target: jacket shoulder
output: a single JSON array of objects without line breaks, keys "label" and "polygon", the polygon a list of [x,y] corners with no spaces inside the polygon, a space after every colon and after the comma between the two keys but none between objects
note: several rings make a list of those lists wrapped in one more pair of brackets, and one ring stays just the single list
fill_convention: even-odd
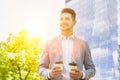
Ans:
[{"label": "jacket shoulder", "polygon": [[86,41],[80,38],[75,36],[75,39],[80,43],[85,44],[86,42]]},{"label": "jacket shoulder", "polygon": [[60,38],[61,37],[57,36],[47,41],[46,44],[50,45],[56,43],[57,43]]}]

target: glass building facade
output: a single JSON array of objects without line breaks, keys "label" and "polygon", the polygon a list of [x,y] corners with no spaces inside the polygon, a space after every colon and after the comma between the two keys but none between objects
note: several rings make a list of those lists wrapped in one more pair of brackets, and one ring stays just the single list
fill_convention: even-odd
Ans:
[{"label": "glass building facade", "polygon": [[77,23],[75,27],[75,35],[76,35],[86,41],[87,41],[90,47],[93,60],[95,64],[96,68],[97,71],[95,76],[91,79],[96,80],[119,80],[118,59],[118,37],[120,33],[120,29],[118,29],[120,22],[119,24],[120,19],[118,21],[118,16],[120,17],[120,7],[117,5],[120,5],[120,1],[118,0],[66,0],[66,7],[69,7],[75,10],[77,14]]}]

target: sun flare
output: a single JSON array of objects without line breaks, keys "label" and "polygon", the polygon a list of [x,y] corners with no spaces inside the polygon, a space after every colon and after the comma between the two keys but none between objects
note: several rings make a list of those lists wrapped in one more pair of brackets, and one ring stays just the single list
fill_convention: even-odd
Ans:
[{"label": "sun flare", "polygon": [[59,34],[59,17],[60,11],[63,7],[64,9],[64,4],[65,4],[64,0],[59,0],[55,1],[55,4],[54,4],[50,1],[46,2],[48,1],[43,2],[45,1],[42,2],[44,3],[48,6],[46,8],[44,4],[41,9],[40,8],[37,14],[38,15],[34,15],[34,12],[32,12],[30,18],[25,18],[24,20],[26,23],[25,22],[24,26],[27,30],[29,33],[31,37],[41,37],[43,41],[49,40],[49,39],[58,34]]}]

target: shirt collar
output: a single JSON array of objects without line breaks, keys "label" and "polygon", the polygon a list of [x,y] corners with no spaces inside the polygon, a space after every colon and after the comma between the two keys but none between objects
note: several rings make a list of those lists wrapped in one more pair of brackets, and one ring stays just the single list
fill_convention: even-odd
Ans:
[{"label": "shirt collar", "polygon": [[74,34],[68,37],[61,35],[59,36],[63,39],[74,39],[75,38]]}]

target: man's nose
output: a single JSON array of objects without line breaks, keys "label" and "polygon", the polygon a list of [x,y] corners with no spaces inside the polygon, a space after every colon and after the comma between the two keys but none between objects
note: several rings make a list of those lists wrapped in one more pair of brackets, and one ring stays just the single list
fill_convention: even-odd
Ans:
[{"label": "man's nose", "polygon": [[66,20],[64,19],[62,19],[61,23],[66,23]]}]

